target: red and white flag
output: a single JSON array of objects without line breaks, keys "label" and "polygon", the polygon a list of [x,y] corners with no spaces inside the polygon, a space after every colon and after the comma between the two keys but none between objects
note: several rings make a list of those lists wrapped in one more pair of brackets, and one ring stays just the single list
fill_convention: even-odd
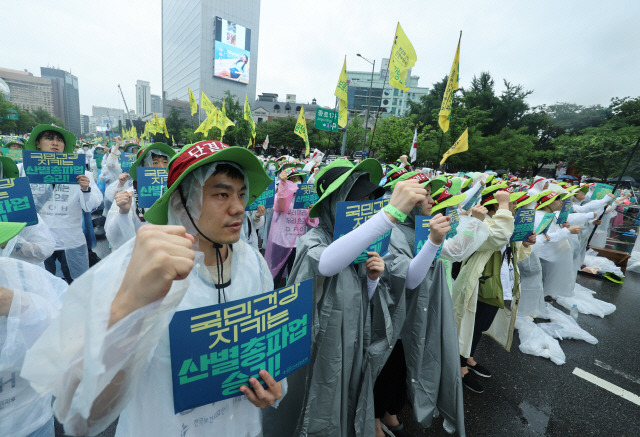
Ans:
[{"label": "red and white flag", "polygon": [[413,141],[409,155],[410,159],[410,162],[413,163],[417,158],[417,128],[415,128],[414,133]]},{"label": "red and white flag", "polygon": [[263,146],[262,146],[265,151],[268,147],[269,143],[269,139],[268,135],[267,135],[264,142],[263,141]]}]

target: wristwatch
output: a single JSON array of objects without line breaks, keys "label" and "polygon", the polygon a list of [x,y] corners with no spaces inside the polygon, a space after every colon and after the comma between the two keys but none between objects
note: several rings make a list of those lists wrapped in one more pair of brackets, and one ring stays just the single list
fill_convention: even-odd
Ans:
[{"label": "wristwatch", "polygon": [[90,193],[91,191],[91,187],[89,186],[86,191],[81,189],[82,192],[85,193]]}]

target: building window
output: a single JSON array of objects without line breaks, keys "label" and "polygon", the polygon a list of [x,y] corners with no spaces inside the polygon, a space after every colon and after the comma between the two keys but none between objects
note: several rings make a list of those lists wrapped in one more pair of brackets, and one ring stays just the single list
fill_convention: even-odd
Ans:
[{"label": "building window", "polygon": [[257,122],[259,123],[263,122],[263,118],[259,117],[258,119],[257,117]]},{"label": "building window", "polygon": [[394,96],[398,96],[398,92],[399,90],[398,89],[394,89]]}]

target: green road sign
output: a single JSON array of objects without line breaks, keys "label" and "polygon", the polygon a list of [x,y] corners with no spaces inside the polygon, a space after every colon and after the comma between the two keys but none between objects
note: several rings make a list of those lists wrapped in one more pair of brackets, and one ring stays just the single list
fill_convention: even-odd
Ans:
[{"label": "green road sign", "polygon": [[321,108],[317,108],[316,111],[315,124],[315,128],[328,131],[337,132],[338,128],[337,121],[338,119],[338,115],[336,111]]},{"label": "green road sign", "polygon": [[7,114],[3,117],[6,120],[19,120],[19,118],[17,110],[9,109]]}]

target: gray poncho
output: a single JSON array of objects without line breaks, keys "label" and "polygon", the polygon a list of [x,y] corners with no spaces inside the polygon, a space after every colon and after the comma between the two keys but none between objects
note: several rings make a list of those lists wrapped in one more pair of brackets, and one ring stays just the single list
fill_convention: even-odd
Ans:
[{"label": "gray poncho", "polygon": [[355,171],[338,190],[321,203],[320,224],[298,240],[296,257],[288,283],[295,283],[314,277],[314,305],[313,337],[310,364],[288,377],[289,391],[277,410],[265,411],[263,428],[266,436],[356,436],[369,437],[375,435],[373,386],[392,349],[404,316],[403,287],[398,288],[398,295],[391,294],[381,281],[372,300],[368,299],[364,264],[348,266],[332,278],[319,276],[318,267],[321,254],[332,242],[337,202],[344,200],[358,177],[364,173]]},{"label": "gray poncho", "polygon": [[[407,394],[413,410],[415,420],[423,427],[430,427],[433,419],[439,411],[449,423],[453,425],[460,436],[464,436],[464,414],[457,329],[443,261],[440,258],[434,261],[425,278],[417,288],[406,292],[406,317],[401,327],[401,333],[407,369]],[[386,267],[392,290],[404,290],[406,276],[410,263],[414,256],[415,229],[415,217],[420,210],[416,207],[404,222],[392,230],[389,254],[385,257]]]}]

